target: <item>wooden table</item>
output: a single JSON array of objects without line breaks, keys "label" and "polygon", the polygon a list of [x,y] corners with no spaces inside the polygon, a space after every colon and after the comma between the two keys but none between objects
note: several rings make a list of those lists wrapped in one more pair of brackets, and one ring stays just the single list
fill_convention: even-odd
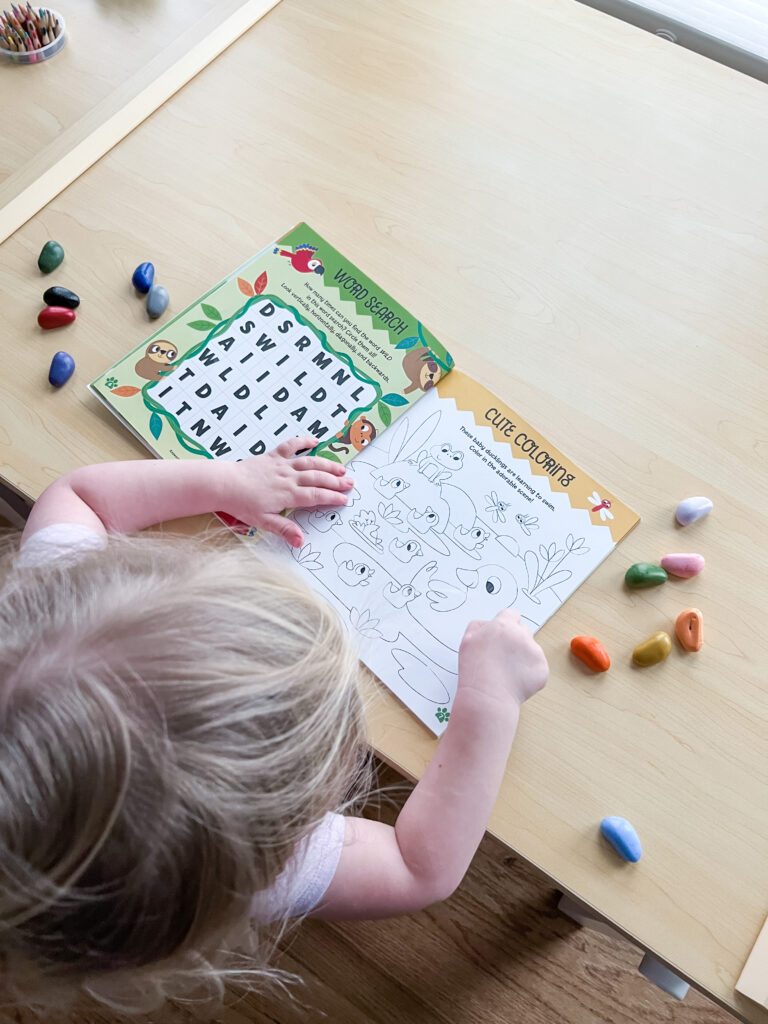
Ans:
[{"label": "wooden table", "polygon": [[[4,370],[0,384],[0,476],[33,498],[60,473],[87,462],[143,456],[143,449],[86,393],[85,383],[151,332],[141,304],[131,293],[130,272],[140,260],[152,259],[177,311],[295,221],[305,219],[421,318],[452,350],[457,362],[498,393],[642,515],[642,523],[538,634],[553,668],[550,685],[527,706],[491,827],[509,845],[743,1019],[766,1024],[768,1013],[734,993],[734,984],[768,910],[768,688],[766,681],[766,326],[768,322],[768,106],[763,85],[568,0],[358,3],[354,20],[341,0],[287,0],[1,247]],[[379,691],[370,709],[371,738],[383,757],[418,777],[435,747],[431,737],[394,699]],[[34,324],[43,286],[34,259],[48,237],[60,239],[68,254],[56,282],[76,288],[83,300],[79,321],[65,332],[42,334]],[[637,671],[628,664],[632,647],[690,604],[703,609],[706,645],[696,657],[675,651],[663,666]],[[702,577],[637,594],[621,587],[627,564],[677,550],[700,550],[708,560]],[[646,851],[637,866],[623,865],[597,838],[598,821],[613,812],[633,820]],[[601,636],[615,662],[607,677],[589,677],[568,656],[568,639],[581,631]],[[714,514],[684,531],[672,521],[677,500],[694,493],[714,498]],[[61,391],[51,392],[44,381],[51,354],[64,346],[76,356],[78,376]]]},{"label": "wooden table", "polygon": [[158,5],[131,0],[120,4],[89,0],[79,0],[63,13],[54,8],[64,21],[67,42],[55,56],[34,66],[17,64],[0,54],[0,139],[0,243],[158,107],[279,0],[172,0]]}]

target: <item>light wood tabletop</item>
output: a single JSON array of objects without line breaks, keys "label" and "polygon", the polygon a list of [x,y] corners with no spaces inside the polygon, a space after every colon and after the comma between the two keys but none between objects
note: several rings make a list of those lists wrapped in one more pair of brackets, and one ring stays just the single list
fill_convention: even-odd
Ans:
[{"label": "light wood tabletop", "polygon": [[39,66],[19,65],[0,58],[0,80],[4,102],[0,108],[0,132],[3,142],[0,158],[0,183],[19,172],[38,157],[60,134],[73,128],[87,112],[106,98],[126,80],[153,60],[172,41],[214,8],[215,0],[188,0],[184,7],[178,4],[112,4],[91,0],[81,0],[76,4],[66,5],[65,22],[69,30],[67,43],[57,55]]},{"label": "light wood tabletop", "polygon": [[[0,477],[33,498],[61,472],[85,463],[147,454],[86,391],[86,384],[153,330],[129,283],[134,266],[151,258],[176,312],[276,236],[303,218],[415,314],[449,347],[457,361],[641,515],[642,522],[538,634],[552,669],[548,688],[527,705],[490,829],[531,862],[745,1020],[767,1024],[768,1011],[735,994],[734,985],[768,911],[768,641],[763,623],[768,589],[766,451],[768,204],[768,92],[757,82],[568,0],[358,3],[354,19],[340,0],[286,0],[0,248],[3,373],[0,379]],[[415,778],[423,771],[436,742],[390,695],[373,687],[369,715],[373,743],[382,756]],[[642,671],[630,666],[632,647],[693,604],[705,615],[705,648]],[[621,581],[628,564],[680,550],[705,554],[704,574],[645,592],[628,592]],[[35,323],[43,289],[54,282],[71,287],[83,297],[76,325],[58,332],[42,333]],[[646,851],[637,865],[621,863],[598,837],[599,821],[612,813],[632,820]],[[612,671],[596,679],[570,657],[567,643],[577,632],[600,636],[613,657]],[[684,529],[673,523],[678,500],[700,493],[715,500],[712,516]],[[77,375],[59,392],[45,383],[51,355],[62,347],[75,355]],[[68,255],[57,274],[42,279],[35,258],[48,237],[61,241]]]},{"label": "light wood tabletop", "polygon": [[51,58],[31,64],[18,63],[22,55],[0,52],[0,139],[0,241],[4,240],[208,63],[279,0],[180,0],[159,4],[138,2],[106,3],[95,0],[82,0],[64,13],[53,7],[63,26],[65,45]]}]

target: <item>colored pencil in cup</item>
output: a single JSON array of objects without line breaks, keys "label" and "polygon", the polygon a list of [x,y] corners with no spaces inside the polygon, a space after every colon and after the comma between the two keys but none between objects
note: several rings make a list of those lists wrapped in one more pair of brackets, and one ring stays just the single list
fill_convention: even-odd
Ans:
[{"label": "colored pencil in cup", "polygon": [[48,8],[33,8],[30,2],[24,4],[11,3],[10,10],[0,12],[0,49],[15,52],[33,52],[47,46],[60,36],[62,29],[58,18]]}]

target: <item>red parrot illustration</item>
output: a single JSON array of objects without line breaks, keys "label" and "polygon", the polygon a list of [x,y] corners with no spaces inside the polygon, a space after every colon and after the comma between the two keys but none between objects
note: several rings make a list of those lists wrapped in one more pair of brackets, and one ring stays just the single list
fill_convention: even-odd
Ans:
[{"label": "red parrot illustration", "polygon": [[296,247],[294,252],[284,249],[274,248],[273,253],[289,258],[292,266],[297,271],[303,273],[310,273],[323,274],[325,269],[321,261],[315,254],[318,248],[307,244],[303,244]]}]

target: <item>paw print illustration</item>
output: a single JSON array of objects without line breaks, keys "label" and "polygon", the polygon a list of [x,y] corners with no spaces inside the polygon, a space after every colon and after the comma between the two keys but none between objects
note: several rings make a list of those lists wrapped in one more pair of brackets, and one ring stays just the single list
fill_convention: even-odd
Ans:
[{"label": "paw print illustration", "polygon": [[118,383],[117,378],[111,376],[105,379],[105,386],[110,390],[116,387]]},{"label": "paw print illustration", "polygon": [[438,707],[435,716],[441,724],[448,721],[450,718],[450,711],[446,708],[442,707]]}]

